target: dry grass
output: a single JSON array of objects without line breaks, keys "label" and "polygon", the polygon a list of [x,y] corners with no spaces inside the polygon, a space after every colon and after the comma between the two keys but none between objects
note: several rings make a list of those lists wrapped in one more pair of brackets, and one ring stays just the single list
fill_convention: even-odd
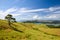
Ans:
[{"label": "dry grass", "polygon": [[[2,20],[0,20],[0,40],[60,40],[60,28],[49,28],[44,24],[39,24],[27,23],[13,23],[10,25],[18,30],[24,31],[23,32],[23,33],[16,31],[10,28],[10,27],[7,22],[8,21]],[[2,29],[1,30],[1,28],[2,28]]]}]

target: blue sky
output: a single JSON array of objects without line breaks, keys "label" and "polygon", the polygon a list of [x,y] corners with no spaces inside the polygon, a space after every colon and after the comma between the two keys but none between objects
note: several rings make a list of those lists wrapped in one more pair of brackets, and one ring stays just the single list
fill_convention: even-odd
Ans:
[{"label": "blue sky", "polygon": [[0,0],[0,19],[4,19],[4,17],[8,14],[12,14],[14,18],[15,16],[16,20],[19,20],[17,21],[22,20],[36,20],[34,19],[43,20],[60,20],[60,0]]}]

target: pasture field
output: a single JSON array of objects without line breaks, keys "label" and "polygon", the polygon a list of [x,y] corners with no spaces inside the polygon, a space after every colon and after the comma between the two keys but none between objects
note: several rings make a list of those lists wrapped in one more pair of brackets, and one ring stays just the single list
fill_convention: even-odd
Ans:
[{"label": "pasture field", "polygon": [[11,26],[9,26],[7,21],[3,20],[0,20],[0,40],[60,40],[60,28],[51,28],[47,27],[48,26],[44,24],[40,24],[28,23],[21,23],[15,22],[17,23],[11,23]]}]

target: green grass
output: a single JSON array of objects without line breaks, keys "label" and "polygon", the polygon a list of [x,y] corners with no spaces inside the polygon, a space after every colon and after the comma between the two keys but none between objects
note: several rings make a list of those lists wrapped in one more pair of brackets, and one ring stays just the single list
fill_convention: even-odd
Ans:
[{"label": "green grass", "polygon": [[[57,33],[52,32],[55,30],[56,32],[56,28],[54,29],[53,27],[52,29],[47,27],[45,24],[40,24],[28,23],[11,23],[11,26],[17,29],[18,31],[15,30],[9,26],[7,21],[3,20],[0,20],[0,40],[60,40],[60,35]],[[60,30],[60,28],[59,30],[58,33]],[[21,31],[23,32],[18,32]],[[57,28],[57,30],[58,30],[58,29]]]}]

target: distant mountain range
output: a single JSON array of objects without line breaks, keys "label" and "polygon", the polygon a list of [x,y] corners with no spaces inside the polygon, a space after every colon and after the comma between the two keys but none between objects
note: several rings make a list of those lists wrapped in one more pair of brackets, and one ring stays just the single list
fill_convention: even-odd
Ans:
[{"label": "distant mountain range", "polygon": [[25,21],[22,22],[26,23],[53,23],[58,24],[56,23],[60,24],[60,20],[29,20]]}]

